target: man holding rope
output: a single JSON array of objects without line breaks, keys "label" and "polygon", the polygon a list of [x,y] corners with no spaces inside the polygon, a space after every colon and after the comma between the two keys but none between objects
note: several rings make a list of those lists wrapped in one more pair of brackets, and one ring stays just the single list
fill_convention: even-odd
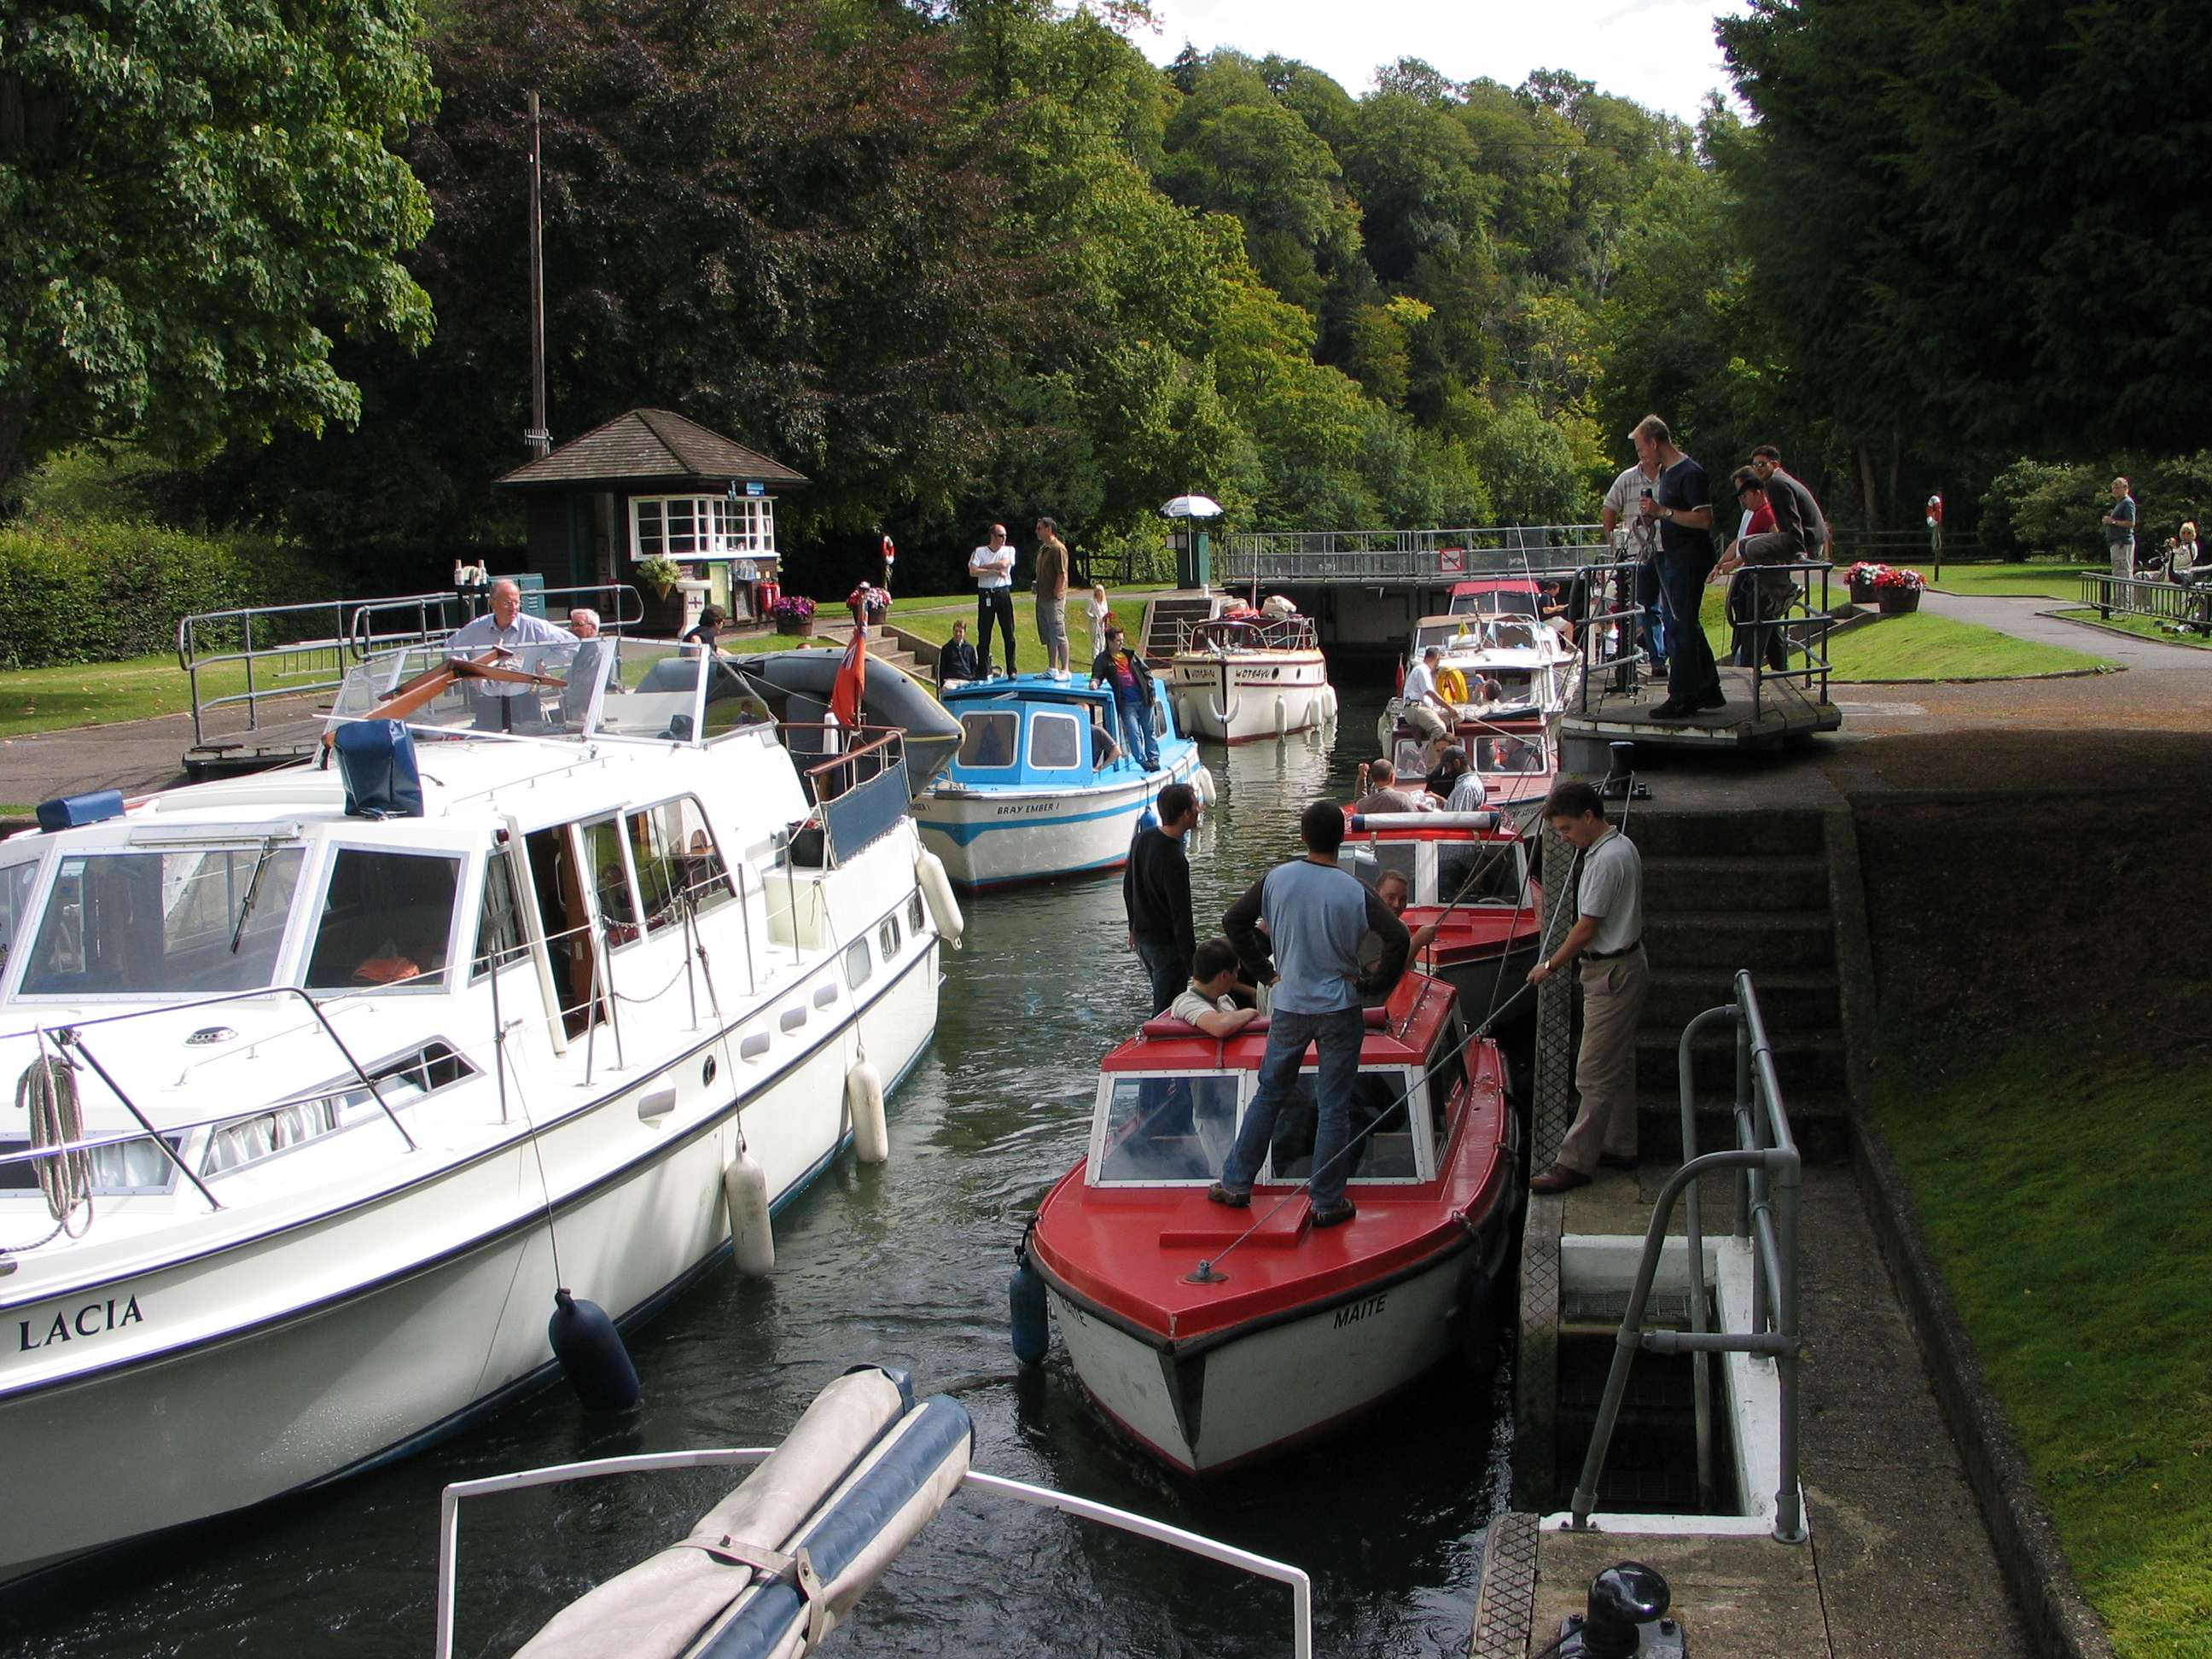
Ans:
[{"label": "man holding rope", "polygon": [[1565,781],[1555,787],[1544,805],[1544,817],[1577,854],[1582,866],[1577,920],[1557,950],[1529,969],[1528,982],[1539,987],[1554,973],[1580,958],[1585,1024],[1574,1073],[1580,1106],[1551,1166],[1529,1182],[1530,1192],[1553,1195],[1589,1183],[1597,1168],[1633,1170],[1638,1164],[1635,1088],[1635,1039],[1649,983],[1649,968],[1641,942],[1641,859],[1633,843],[1605,821],[1601,796],[1587,782]]}]

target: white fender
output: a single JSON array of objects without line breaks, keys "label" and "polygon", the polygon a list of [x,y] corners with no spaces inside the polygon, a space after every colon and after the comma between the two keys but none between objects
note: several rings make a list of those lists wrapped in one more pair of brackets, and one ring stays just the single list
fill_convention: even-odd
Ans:
[{"label": "white fender", "polygon": [[915,865],[916,879],[930,912],[943,939],[955,949],[960,948],[964,928],[964,921],[944,864],[935,854],[926,849],[919,854]]},{"label": "white fender", "polygon": [[775,1251],[767,1180],[763,1168],[741,1145],[734,1159],[726,1169],[722,1184],[730,1221],[735,1264],[740,1273],[749,1277],[765,1278],[774,1272]]},{"label": "white fender", "polygon": [[1338,698],[1333,686],[1325,683],[1321,689],[1322,720],[1326,724],[1334,724],[1338,715]]},{"label": "white fender", "polygon": [[849,1070],[845,1083],[845,1102],[852,1121],[856,1158],[861,1164],[874,1164],[884,1163],[889,1156],[888,1133],[883,1084],[879,1071],[864,1059]]},{"label": "white fender", "polygon": [[1286,698],[1279,692],[1274,700],[1274,733],[1279,742],[1286,736],[1288,729],[1288,715]]},{"label": "white fender", "polygon": [[1174,708],[1178,729],[1182,736],[1194,737],[1199,734],[1195,720],[1195,706],[1190,698],[1178,697],[1174,700]]},{"label": "white fender", "polygon": [[1214,702],[1210,690],[1207,696],[1208,713],[1221,725],[1225,740],[1238,703],[1233,690],[1233,668],[1224,656],[1219,661],[1221,702],[1218,706]]},{"label": "white fender", "polygon": [[1217,785],[1208,768],[1201,764],[1195,774],[1194,784],[1203,806],[1210,811],[1218,799]]}]

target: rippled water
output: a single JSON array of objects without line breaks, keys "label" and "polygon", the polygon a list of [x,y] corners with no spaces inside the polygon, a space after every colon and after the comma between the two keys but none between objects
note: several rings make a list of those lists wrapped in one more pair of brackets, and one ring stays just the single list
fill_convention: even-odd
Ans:
[{"label": "rippled water", "polygon": [[[1138,1510],[1301,1565],[1314,1577],[1319,1651],[1366,1658],[1463,1650],[1484,1525],[1504,1504],[1504,1381],[1449,1368],[1374,1424],[1245,1476],[1194,1490],[1121,1444],[1085,1404],[1059,1346],[1038,1374],[1019,1375],[1008,1348],[1006,1285],[1022,1217],[1083,1150],[1097,1058],[1146,1012],[1141,975],[1126,951],[1117,877],[972,900],[967,950],[947,958],[938,1037],[890,1104],[891,1161],[872,1170],[843,1160],[779,1218],[776,1276],[757,1284],[722,1268],[629,1341],[646,1391],[641,1411],[614,1424],[590,1419],[557,1387],[394,1468],[101,1565],[0,1638],[7,1649],[40,1656],[215,1654],[421,1655],[429,1651],[439,1488],[446,1482],[577,1458],[693,1446],[773,1443],[823,1385],[849,1364],[871,1359],[911,1369],[921,1390],[957,1395],[977,1424],[976,1468]],[[963,1493],[864,1601],[830,1650],[852,1654],[1231,1655],[1288,1652],[1286,1590],[1072,1518]],[[503,1655],[588,1584],[678,1538],[734,1477],[694,1471],[474,1501],[464,1511],[459,1652]],[[1304,739],[1207,752],[1222,793],[1192,848],[1200,936],[1251,878],[1295,849],[1297,811],[1317,794],[1343,794],[1370,744],[1380,698],[1347,698],[1334,754]]]}]

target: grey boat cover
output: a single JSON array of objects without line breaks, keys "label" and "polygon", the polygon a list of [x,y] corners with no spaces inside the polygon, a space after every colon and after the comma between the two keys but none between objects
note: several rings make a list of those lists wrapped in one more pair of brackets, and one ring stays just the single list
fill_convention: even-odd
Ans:
[{"label": "grey boat cover", "polygon": [[[697,1523],[684,1540],[599,1586],[557,1614],[518,1654],[520,1659],[793,1659],[812,1651],[960,1484],[968,1469],[973,1428],[963,1407],[942,1395],[916,1405],[907,1376],[872,1365],[854,1368],[818,1395],[780,1447]],[[796,1566],[802,1550],[815,1587]]]},{"label": "grey boat cover", "polygon": [[[962,727],[925,684],[892,664],[872,657],[866,671],[862,710],[868,723],[902,729],[910,794],[918,793],[950,761],[962,740]],[[829,647],[725,655],[720,659],[750,679],[781,706],[775,710],[781,719],[798,722],[818,722],[823,718],[843,653]],[[794,754],[805,752],[805,734],[793,732],[788,743]],[[710,687],[710,701],[720,693]]]}]

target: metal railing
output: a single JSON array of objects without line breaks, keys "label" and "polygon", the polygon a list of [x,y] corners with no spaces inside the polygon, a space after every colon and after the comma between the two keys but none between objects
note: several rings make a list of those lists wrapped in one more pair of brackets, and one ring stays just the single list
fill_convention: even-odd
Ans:
[{"label": "metal railing", "polygon": [[1483,527],[1424,531],[1398,530],[1243,532],[1226,537],[1215,574],[1217,584],[1228,586],[1255,580],[1312,584],[1437,583],[1482,576],[1567,574],[1604,560],[1611,551],[1597,524]]},{"label": "metal railing", "polygon": [[2184,583],[2115,577],[2108,574],[2084,574],[2079,578],[2081,602],[2108,617],[2114,611],[2142,616],[2212,633],[2212,571],[2202,579]]},{"label": "metal railing", "polygon": [[1301,615],[1286,617],[1212,617],[1176,620],[1175,649],[1179,653],[1197,650],[1285,650],[1314,648],[1317,644],[1312,619]]},{"label": "metal railing", "polygon": [[[1750,974],[1737,971],[1735,1001],[1700,1012],[1683,1029],[1678,1052],[1683,1162],[1656,1200],[1591,1440],[1571,1501],[1572,1526],[1586,1529],[1637,1350],[1696,1357],[1700,1489],[1710,1492],[1713,1484],[1705,1356],[1740,1352],[1775,1364],[1779,1388],[1778,1469],[1773,1537],[1788,1544],[1807,1540],[1798,1477],[1800,1326],[1799,1308],[1799,1204],[1802,1168]],[[1745,1330],[1707,1331],[1707,1288],[1698,1181],[1722,1169],[1736,1171],[1734,1236],[1753,1250],[1751,1306]],[[1726,1022],[1735,1028],[1735,1151],[1698,1153],[1691,1046],[1700,1030]],[[1686,1252],[1691,1279],[1689,1332],[1645,1328],[1644,1317],[1675,1203],[1686,1193]]]},{"label": "metal railing", "polygon": [[[270,702],[337,690],[352,665],[384,652],[438,642],[474,617],[475,590],[447,590],[366,600],[328,600],[292,605],[246,607],[185,616],[177,625],[179,667],[188,676],[195,747],[207,744],[206,715],[214,709],[244,705],[246,732],[260,731],[264,708]],[[548,607],[600,609],[606,630],[614,634],[642,620],[641,600],[628,583],[542,589]],[[204,696],[201,671],[242,663],[245,690]]]},{"label": "metal railing", "polygon": [[[1830,613],[1832,564],[1823,560],[1803,560],[1790,563],[1746,565],[1731,574],[1731,584],[1765,574],[1789,574],[1792,580],[1792,599],[1780,617],[1741,626],[1758,647],[1751,662],[1753,720],[1762,716],[1767,682],[1804,680],[1815,702],[1828,703],[1832,669],[1826,642],[1835,622]],[[1644,612],[1635,599],[1638,561],[1614,561],[1590,565],[1581,573],[1591,586],[1589,613],[1577,623],[1582,662],[1577,687],[1577,713],[1588,715],[1593,680],[1609,675],[1616,690],[1629,690],[1651,661],[1643,642]],[[1766,665],[1765,641],[1776,634],[1784,641],[1786,662],[1802,657],[1802,665],[1774,669]]]}]

